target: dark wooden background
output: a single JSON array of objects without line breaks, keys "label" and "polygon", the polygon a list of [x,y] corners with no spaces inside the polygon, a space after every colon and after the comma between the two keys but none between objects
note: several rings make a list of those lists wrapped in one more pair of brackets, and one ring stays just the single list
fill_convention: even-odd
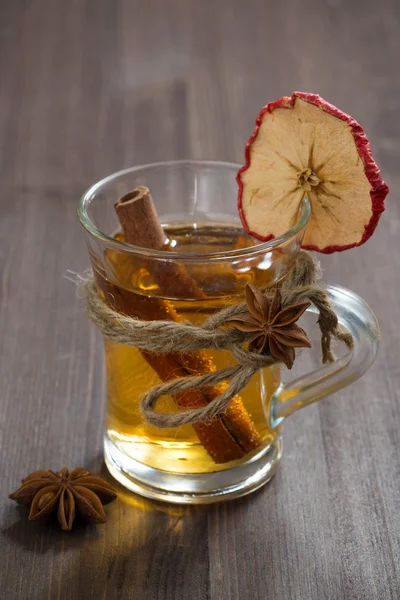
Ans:
[{"label": "dark wooden background", "polygon": [[[1,275],[0,338],[0,597],[6,600],[119,600],[248,600],[397,600],[400,596],[400,363],[399,254],[400,77],[400,12],[398,0],[243,0],[157,0],[0,0],[0,263]],[[370,372],[354,386],[294,416],[284,427],[285,456],[279,473],[266,488],[246,499],[208,507],[168,507],[125,493],[108,508],[109,521],[104,527],[81,527],[68,534],[27,521],[26,512],[7,499],[7,494],[18,486],[19,479],[34,469],[81,465],[101,470],[104,405],[101,339],[86,320],[66,270],[81,271],[88,263],[83,237],[75,214],[80,193],[91,183],[116,170],[143,162],[189,157],[242,161],[243,145],[252,129],[255,116],[263,104],[295,89],[318,92],[363,123],[384,176],[392,189],[387,211],[374,237],[363,248],[324,258],[325,279],[353,288],[370,302],[380,319],[383,340],[379,358]]]}]

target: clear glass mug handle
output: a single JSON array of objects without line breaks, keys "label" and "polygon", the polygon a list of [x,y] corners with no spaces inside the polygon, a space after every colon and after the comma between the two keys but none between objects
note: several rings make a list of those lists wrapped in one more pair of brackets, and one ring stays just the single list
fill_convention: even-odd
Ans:
[{"label": "clear glass mug handle", "polygon": [[[287,417],[324,397],[345,387],[359,378],[365,373],[374,361],[378,351],[380,334],[378,322],[372,310],[363,299],[353,292],[339,286],[327,286],[326,288],[330,301],[338,316],[339,321],[354,337],[354,348],[343,356],[330,363],[292,381],[281,384],[277,391],[272,398],[270,416],[270,424],[272,428],[276,427]],[[313,307],[308,310],[312,312],[318,312]]]}]

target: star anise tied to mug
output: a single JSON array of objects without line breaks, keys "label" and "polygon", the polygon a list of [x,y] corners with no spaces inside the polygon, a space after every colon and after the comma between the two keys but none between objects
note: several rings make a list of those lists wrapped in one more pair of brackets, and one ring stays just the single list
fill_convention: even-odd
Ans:
[{"label": "star anise tied to mug", "polygon": [[22,485],[17,491],[10,495],[10,498],[23,505],[31,504],[29,520],[42,521],[46,520],[57,511],[57,519],[63,530],[67,531],[72,530],[76,511],[81,518],[95,524],[106,522],[106,516],[102,505],[113,501],[117,496],[115,490],[100,476],[81,467],[77,467],[70,472],[65,466],[59,471],[43,470],[35,471],[22,480]]},{"label": "star anise tied to mug", "polygon": [[245,297],[248,311],[227,320],[239,330],[248,333],[249,351],[255,351],[261,354],[270,354],[277,360],[282,362],[291,370],[295,359],[295,348],[311,347],[311,343],[306,333],[296,322],[310,305],[310,301],[282,307],[282,294],[278,288],[272,299],[252,284],[246,284]]}]

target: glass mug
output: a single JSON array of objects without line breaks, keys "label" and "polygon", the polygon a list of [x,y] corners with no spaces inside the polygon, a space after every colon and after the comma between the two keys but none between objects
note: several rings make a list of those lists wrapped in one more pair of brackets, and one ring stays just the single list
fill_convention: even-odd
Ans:
[{"label": "glass mug", "polygon": [[[288,231],[272,241],[261,243],[246,234],[242,228],[236,206],[237,187],[235,179],[239,166],[221,162],[177,161],[130,168],[110,176],[91,187],[82,197],[79,208],[79,218],[84,228],[92,266],[99,292],[108,303],[121,312],[147,319],[155,319],[160,305],[172,311],[176,318],[198,324],[218,310],[241,301],[248,281],[259,287],[273,284],[284,278],[299,252],[310,214],[310,203],[305,199],[297,223]],[[202,373],[236,364],[229,351],[206,350],[190,354],[148,355],[133,347],[105,341],[107,396],[106,431],[104,441],[105,462],[112,475],[130,490],[151,498],[180,503],[205,503],[241,496],[259,488],[272,477],[282,457],[281,422],[296,411],[348,385],[362,375],[373,362],[378,349],[379,331],[375,316],[365,302],[355,294],[341,287],[328,286],[327,292],[341,324],[353,334],[354,349],[342,355],[331,364],[320,367],[288,383],[282,381],[281,367],[277,365],[259,371],[232,402],[225,414],[203,424],[186,425],[173,429],[162,429],[146,424],[139,408],[140,399],[147,390],[167,379],[174,373]],[[149,187],[167,237],[167,244],[164,250],[147,249],[125,243],[114,207],[116,200],[140,185]],[[201,297],[165,297],[160,280],[152,276],[175,264],[198,283],[202,292]],[[182,404],[177,397],[161,397],[156,406],[157,412],[178,412]],[[214,397],[223,387],[196,391],[207,401]],[[183,405],[190,406],[194,398],[190,396],[182,397]],[[310,352],[319,354],[318,342]]]}]

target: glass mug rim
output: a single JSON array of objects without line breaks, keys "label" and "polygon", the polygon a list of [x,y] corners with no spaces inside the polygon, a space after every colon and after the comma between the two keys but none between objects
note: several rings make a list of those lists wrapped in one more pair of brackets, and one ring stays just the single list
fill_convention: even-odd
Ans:
[{"label": "glass mug rim", "polygon": [[215,261],[238,258],[262,252],[270,252],[297,235],[297,233],[307,226],[311,213],[311,206],[308,198],[304,198],[299,219],[289,230],[267,242],[260,242],[254,245],[243,248],[228,251],[187,253],[175,252],[164,250],[148,249],[118,240],[108,235],[99,229],[90,218],[88,214],[88,208],[98,192],[105,186],[123,176],[141,171],[147,171],[157,168],[192,167],[208,167],[230,169],[237,173],[242,166],[236,163],[222,161],[200,160],[177,160],[173,161],[163,161],[145,164],[127,168],[110,174],[87,189],[81,197],[78,208],[78,216],[81,224],[88,233],[107,246],[130,254],[150,257],[155,259],[191,262],[200,260]]}]

